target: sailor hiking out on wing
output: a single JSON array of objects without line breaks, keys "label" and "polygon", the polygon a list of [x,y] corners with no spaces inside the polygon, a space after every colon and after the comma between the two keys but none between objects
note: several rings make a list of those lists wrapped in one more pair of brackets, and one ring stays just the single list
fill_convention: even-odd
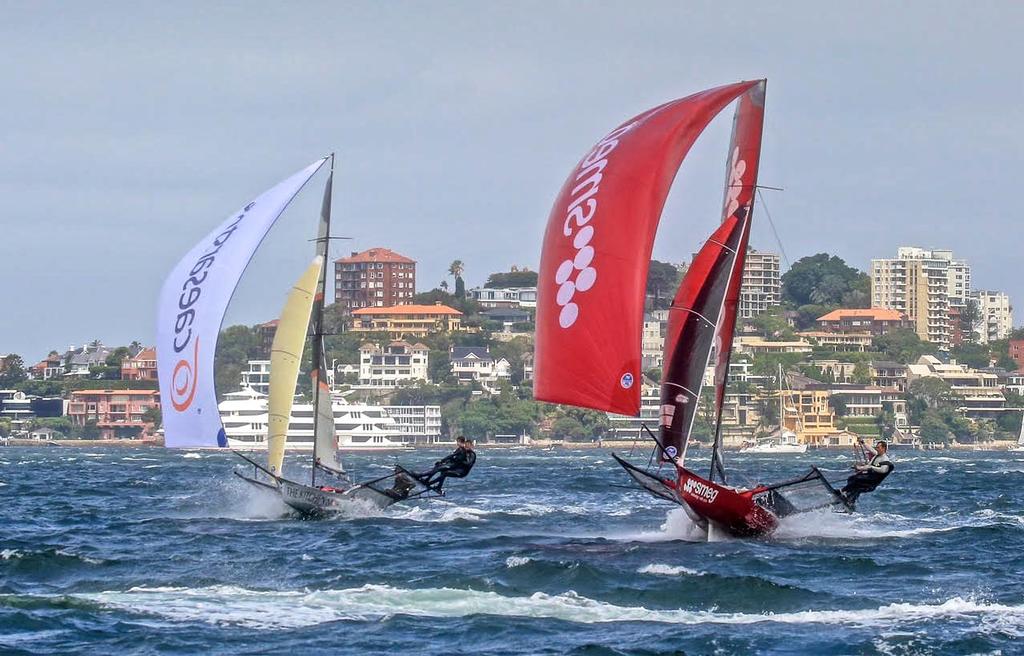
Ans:
[{"label": "sailor hiking out on wing", "polygon": [[414,475],[420,482],[430,488],[440,492],[444,482],[448,477],[465,478],[476,463],[476,456],[473,446],[473,441],[460,435],[457,439],[458,448],[454,452],[436,463],[432,469]]},{"label": "sailor hiking out on wing", "polygon": [[396,465],[394,469],[394,478],[392,487],[383,492],[396,501],[400,501],[409,497],[410,492],[414,489],[416,484],[407,472],[401,466]]},{"label": "sailor hiking out on wing", "polygon": [[862,445],[866,453],[871,458],[864,464],[855,465],[856,473],[847,478],[847,483],[840,492],[847,502],[851,504],[855,503],[860,494],[873,491],[894,469],[894,465],[887,455],[887,444],[883,441],[878,441],[874,449],[863,445],[863,441],[858,439],[858,444]]}]

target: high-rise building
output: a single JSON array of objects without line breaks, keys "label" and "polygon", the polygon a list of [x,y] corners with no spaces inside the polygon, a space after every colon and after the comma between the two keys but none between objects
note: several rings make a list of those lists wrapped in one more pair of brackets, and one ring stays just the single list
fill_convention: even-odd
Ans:
[{"label": "high-rise building", "polygon": [[387,307],[412,303],[415,292],[415,261],[386,248],[372,248],[362,252],[354,252],[349,256],[335,261],[335,302],[340,303],[347,315],[356,309],[370,307]]},{"label": "high-rise building", "polygon": [[780,305],[781,297],[780,256],[776,253],[760,252],[751,248],[747,254],[741,289],[738,317],[742,319],[749,319],[757,316],[773,307]]},{"label": "high-rise building", "polygon": [[977,290],[971,295],[977,306],[978,314],[978,320],[974,327],[979,343],[986,344],[997,340],[1006,339],[1010,336],[1013,325],[1012,309],[1008,295],[1002,292]]},{"label": "high-rise building", "polygon": [[894,309],[904,313],[921,339],[935,344],[944,349],[950,348],[950,307],[965,307],[969,297],[970,281],[970,266],[965,262],[954,259],[950,250],[929,250],[913,247],[899,247],[896,258],[872,259],[871,292],[872,307]]}]

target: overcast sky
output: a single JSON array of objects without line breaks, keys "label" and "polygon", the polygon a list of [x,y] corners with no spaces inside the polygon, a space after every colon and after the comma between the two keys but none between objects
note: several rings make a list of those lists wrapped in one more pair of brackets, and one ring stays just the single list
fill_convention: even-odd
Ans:
[{"label": "overcast sky", "polygon": [[[376,3],[0,3],[0,196],[1,353],[17,352],[32,364],[48,351],[99,338],[110,345],[154,339],[155,297],[167,272],[195,241],[248,199],[333,149],[340,159],[335,190],[335,231],[355,239],[331,255],[385,245],[417,260],[419,290],[437,286],[452,259],[464,260],[469,287],[512,265],[537,266],[544,224],[555,195],[574,164],[596,140],[624,119],[661,102],[731,81],[768,77],[766,127],[760,183],[786,189],[765,194],[788,260],[827,250],[866,270],[872,257],[893,256],[898,245],[951,248],[973,265],[975,285],[1024,297],[1020,190],[1024,164],[1024,98],[1019,49],[1024,27],[1024,5],[1010,2],[965,3],[826,3],[542,2]],[[656,242],[656,258],[685,261],[718,222],[731,108],[705,132],[678,175]],[[320,191],[309,186],[278,223],[244,277],[226,321],[252,323],[276,317],[288,287],[309,261]],[[763,208],[755,210],[754,247],[777,251]]]}]

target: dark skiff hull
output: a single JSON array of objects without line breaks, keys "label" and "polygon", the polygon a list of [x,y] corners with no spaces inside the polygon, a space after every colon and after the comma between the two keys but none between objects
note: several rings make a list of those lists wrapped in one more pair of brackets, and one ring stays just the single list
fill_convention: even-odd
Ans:
[{"label": "dark skiff hull", "polygon": [[279,490],[283,502],[302,514],[314,516],[355,511],[361,507],[381,510],[396,502],[396,500],[374,490],[358,486],[342,491],[328,491],[282,479]]}]

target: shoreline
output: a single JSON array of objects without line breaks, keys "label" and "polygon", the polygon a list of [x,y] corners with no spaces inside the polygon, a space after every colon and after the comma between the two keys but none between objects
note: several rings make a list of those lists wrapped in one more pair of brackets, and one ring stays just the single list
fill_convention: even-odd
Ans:
[{"label": "shoreline", "polygon": [[[162,440],[156,439],[132,440],[58,440],[44,441],[25,438],[9,438],[5,441],[0,441],[0,447],[122,448],[163,448]],[[642,444],[633,440],[606,440],[599,442],[567,442],[552,440],[535,440],[528,444],[499,444],[477,443],[476,448],[484,450],[501,449],[575,450],[582,449],[631,449]],[[925,448],[918,448],[896,445],[892,447],[894,451],[942,451],[949,450],[972,451],[1008,451],[1017,446],[1017,441],[994,441],[975,444],[964,444],[956,443]],[[450,448],[455,446],[454,442],[425,445],[411,445],[401,448],[372,448],[338,449],[342,453],[368,453],[395,452]],[[807,452],[848,452],[850,447],[810,447]],[[180,449],[184,451],[200,450],[225,451],[231,449],[211,448]],[[710,445],[700,445],[691,448],[701,452],[709,449]],[[740,452],[740,447],[723,447],[726,452]],[[308,452],[308,449],[288,449],[287,452]],[[263,452],[267,449],[252,449],[245,452]],[[646,444],[642,450],[647,453]]]}]

